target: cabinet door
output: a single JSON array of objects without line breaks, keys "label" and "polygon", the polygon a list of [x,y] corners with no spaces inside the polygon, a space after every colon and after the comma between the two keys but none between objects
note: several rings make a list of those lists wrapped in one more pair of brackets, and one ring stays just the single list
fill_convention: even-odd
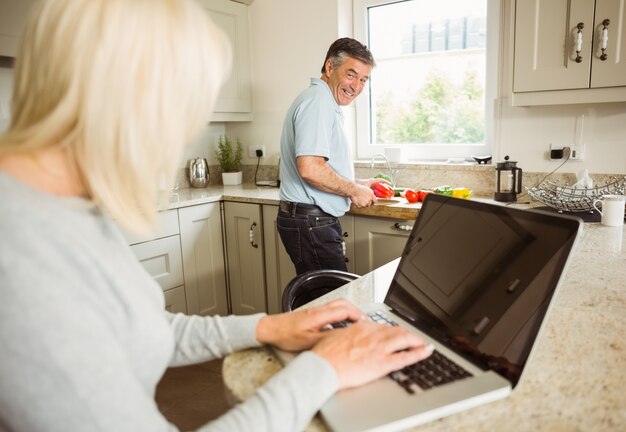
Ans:
[{"label": "cabinet door", "polygon": [[[517,0],[515,6],[513,92],[527,92],[547,90],[580,89],[589,87],[591,67],[591,56],[593,32],[594,0]],[[576,38],[578,22],[584,24],[582,31],[583,43],[580,62],[576,62]]]},{"label": "cabinet door", "polygon": [[355,251],[355,266],[357,274],[363,275],[401,256],[411,230],[413,222],[393,219],[389,219],[362,217],[354,217],[355,235],[354,249]]},{"label": "cabinet door", "polygon": [[228,306],[222,233],[221,213],[219,203],[211,203],[179,209],[179,216],[187,308],[189,314],[210,315],[228,315]]},{"label": "cabinet door", "polygon": [[263,205],[263,223],[265,264],[268,313],[278,313],[282,312],[282,296],[284,289],[287,285],[296,275],[295,268],[283,245],[278,232],[276,224],[278,210],[278,206],[270,205]]},{"label": "cabinet door", "polygon": [[[626,86],[626,27],[626,0],[596,0],[593,54],[591,81],[591,88]],[[603,61],[601,57],[602,53],[601,48],[604,20],[609,20],[606,33],[608,37],[605,51],[606,57]]]},{"label": "cabinet door", "polygon": [[[205,8],[216,25],[224,31],[231,44],[233,59],[232,71],[222,88],[214,109],[215,113],[248,113],[252,112],[250,50],[248,12],[246,5],[228,0],[200,0],[200,4]],[[228,120],[227,116],[221,119],[218,114],[218,121]]]},{"label": "cabinet door", "polygon": [[19,46],[19,37],[26,18],[30,9],[35,2],[34,0],[0,0],[0,56],[15,57]]},{"label": "cabinet door", "polygon": [[168,237],[136,244],[131,246],[132,251],[133,251],[142,265],[153,278],[161,286],[164,291],[184,284],[180,242],[179,235],[174,236]]},{"label": "cabinet door", "polygon": [[224,206],[225,210],[225,227],[229,283],[232,312],[236,314],[249,314],[267,311],[263,249],[264,251],[263,232],[261,213],[261,206],[256,204],[226,202]]}]

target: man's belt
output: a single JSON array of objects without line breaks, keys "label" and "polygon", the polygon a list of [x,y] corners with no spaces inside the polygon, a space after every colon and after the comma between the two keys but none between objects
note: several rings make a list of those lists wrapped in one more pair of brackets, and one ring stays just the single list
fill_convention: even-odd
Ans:
[{"label": "man's belt", "polygon": [[284,201],[280,200],[279,207],[281,211],[294,215],[294,214],[312,216],[318,216],[331,217],[333,216],[323,211],[319,206],[311,204]]}]

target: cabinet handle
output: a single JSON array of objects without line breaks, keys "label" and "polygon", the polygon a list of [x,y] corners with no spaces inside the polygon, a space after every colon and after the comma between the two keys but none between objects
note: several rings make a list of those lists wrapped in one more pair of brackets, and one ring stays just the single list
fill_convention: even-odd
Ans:
[{"label": "cabinet handle", "polygon": [[254,229],[256,226],[257,225],[256,222],[253,222],[249,230],[249,241],[251,245],[255,248],[258,248],[258,244],[255,243],[254,238]]},{"label": "cabinet handle", "polygon": [[582,62],[582,58],[580,54],[581,50],[582,50],[583,40],[582,30],[584,27],[584,22],[579,22],[576,27],[578,30],[576,34],[576,56],[575,61],[576,63],[580,63]]},{"label": "cabinet handle", "polygon": [[608,27],[610,23],[610,19],[604,19],[602,22],[603,26],[602,30],[601,43],[601,53],[600,57],[601,61],[605,61],[607,60],[607,56],[605,52],[606,48],[607,48],[608,38]]},{"label": "cabinet handle", "polygon": [[401,231],[410,231],[413,229],[413,225],[409,224],[395,223],[392,228]]}]

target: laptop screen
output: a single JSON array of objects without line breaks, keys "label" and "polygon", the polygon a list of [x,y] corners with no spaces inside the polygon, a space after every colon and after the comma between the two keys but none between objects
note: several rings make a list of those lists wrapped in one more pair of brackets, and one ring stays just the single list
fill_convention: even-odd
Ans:
[{"label": "laptop screen", "polygon": [[527,210],[516,209],[500,205],[430,194],[423,204],[384,302],[398,314],[432,337],[484,369],[493,369],[516,385],[546,313],[581,224],[578,218]]}]

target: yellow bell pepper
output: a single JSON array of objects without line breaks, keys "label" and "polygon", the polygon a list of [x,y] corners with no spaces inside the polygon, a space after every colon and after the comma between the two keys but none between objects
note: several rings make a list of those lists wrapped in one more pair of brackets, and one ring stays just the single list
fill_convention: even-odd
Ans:
[{"label": "yellow bell pepper", "polygon": [[472,193],[472,191],[467,188],[454,188],[452,191],[452,196],[454,197],[466,199],[471,199]]}]

